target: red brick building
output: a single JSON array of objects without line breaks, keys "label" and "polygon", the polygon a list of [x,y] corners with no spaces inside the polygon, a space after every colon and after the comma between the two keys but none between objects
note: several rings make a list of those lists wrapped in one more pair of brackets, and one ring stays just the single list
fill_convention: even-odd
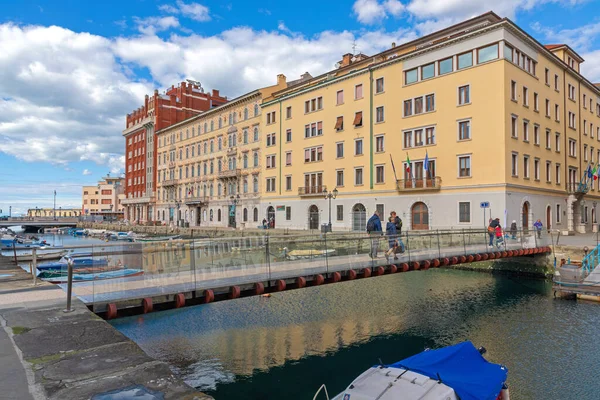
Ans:
[{"label": "red brick building", "polygon": [[227,102],[226,97],[220,96],[219,91],[213,89],[211,93],[205,93],[203,89],[198,82],[188,80],[170,88],[161,95],[156,89],[152,96],[145,95],[144,105],[126,116],[126,128],[122,131],[126,141],[125,152],[125,190],[126,198],[123,202],[125,209],[125,219],[141,223],[154,220],[153,211],[153,206],[156,187],[156,147],[155,132]]}]

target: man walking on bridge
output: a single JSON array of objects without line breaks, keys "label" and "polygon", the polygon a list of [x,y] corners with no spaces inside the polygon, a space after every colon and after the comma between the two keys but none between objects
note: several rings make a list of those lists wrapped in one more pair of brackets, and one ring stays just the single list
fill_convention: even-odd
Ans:
[{"label": "man walking on bridge", "polygon": [[379,243],[380,236],[383,234],[382,229],[381,221],[380,219],[379,212],[376,210],[371,218],[368,220],[366,229],[371,237],[371,250],[370,254],[369,254],[371,258],[377,258]]},{"label": "man walking on bridge", "polygon": [[490,221],[488,228],[489,242],[489,246],[493,246],[494,239],[496,230],[496,227],[500,226],[500,220],[501,219],[497,218],[495,219]]}]

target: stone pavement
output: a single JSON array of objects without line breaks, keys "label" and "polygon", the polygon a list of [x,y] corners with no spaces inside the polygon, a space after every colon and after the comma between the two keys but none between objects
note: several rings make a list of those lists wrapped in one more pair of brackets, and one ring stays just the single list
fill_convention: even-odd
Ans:
[{"label": "stone pavement", "polygon": [[590,250],[596,247],[600,240],[600,236],[596,233],[577,234],[570,236],[558,235],[555,231],[552,234],[552,243],[556,244],[558,240],[558,245],[569,246],[587,246]]},{"label": "stone pavement", "polygon": [[103,396],[129,389],[129,393],[145,391],[147,399],[188,399],[207,400],[211,398],[194,390],[172,374],[167,364],[155,360],[144,353],[138,346],[107,323],[92,313],[77,298],[73,299],[74,312],[64,313],[66,295],[59,287],[41,282],[34,288],[30,275],[7,264],[5,259],[0,258],[0,320],[3,328],[0,332],[0,386],[2,399],[46,399],[75,400],[95,398],[112,398]]}]

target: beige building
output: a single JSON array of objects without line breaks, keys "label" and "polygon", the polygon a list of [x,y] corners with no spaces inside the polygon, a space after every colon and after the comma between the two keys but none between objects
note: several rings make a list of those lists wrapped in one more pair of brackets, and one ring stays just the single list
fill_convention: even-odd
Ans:
[{"label": "beige building", "polygon": [[[258,218],[274,218],[276,228],[317,229],[331,218],[334,230],[364,230],[367,218],[378,208],[385,217],[394,209],[404,221],[404,229],[484,228],[490,215],[500,218],[504,226],[515,220],[520,228],[530,228],[538,218],[547,227],[570,231],[589,231],[596,222],[596,207],[599,196],[598,181],[588,179],[586,171],[594,169],[600,159],[600,90],[580,74],[581,57],[567,45],[542,45],[510,20],[488,13],[459,24],[372,56],[346,54],[333,71],[276,92],[262,103],[260,209]],[[337,191],[330,217],[324,191],[331,193],[334,187]]]},{"label": "beige building", "polygon": [[59,218],[79,217],[81,214],[81,210],[76,208],[64,208],[60,206],[55,209],[53,208],[38,208],[28,209],[27,216],[34,218],[52,218],[55,216]]},{"label": "beige building", "polygon": [[[227,226],[232,227],[257,226],[259,219],[259,200],[261,181],[261,143],[265,141],[261,127],[261,112],[260,105],[263,99],[275,91],[284,89],[288,85],[285,76],[279,74],[276,85],[255,90],[179,123],[156,132],[157,144],[157,180],[156,219],[164,224],[172,224],[180,226]],[[311,78],[306,74],[305,79]]]},{"label": "beige building", "polygon": [[83,204],[81,210],[84,216],[101,216],[107,219],[123,219],[123,206],[121,202],[124,198],[124,186],[125,178],[121,177],[111,177],[109,174],[95,185],[91,186],[84,186],[82,189],[82,198]]}]

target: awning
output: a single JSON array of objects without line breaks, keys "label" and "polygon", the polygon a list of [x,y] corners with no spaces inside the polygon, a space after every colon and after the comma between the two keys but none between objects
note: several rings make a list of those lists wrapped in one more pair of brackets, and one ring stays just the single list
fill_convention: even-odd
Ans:
[{"label": "awning", "polygon": [[358,125],[362,125],[362,112],[358,112],[355,114],[355,118],[353,124],[353,125],[358,126]]},{"label": "awning", "polygon": [[335,127],[336,130],[340,130],[343,129],[343,116],[338,116],[337,119]]}]

